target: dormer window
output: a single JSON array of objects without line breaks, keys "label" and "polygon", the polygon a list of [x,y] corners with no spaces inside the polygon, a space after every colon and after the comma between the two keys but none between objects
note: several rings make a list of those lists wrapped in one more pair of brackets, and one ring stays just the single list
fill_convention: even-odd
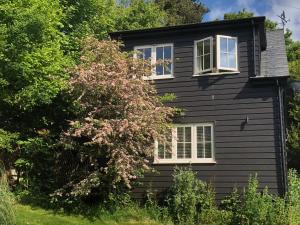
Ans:
[{"label": "dormer window", "polygon": [[194,69],[195,75],[226,72],[234,71],[238,71],[237,54],[237,38],[235,37],[225,36],[221,35],[217,35],[216,38],[210,37],[195,41],[194,50]]},{"label": "dormer window", "polygon": [[196,68],[195,66],[196,72],[197,73],[201,73],[209,71],[211,71],[213,67],[213,39],[212,37],[208,37],[208,38],[203,39],[195,42],[195,60]]},{"label": "dormer window", "polygon": [[136,51],[135,57],[146,60],[151,60],[151,63],[154,67],[152,71],[152,75],[148,78],[159,79],[173,78],[173,44],[160,44],[158,45],[141,46],[137,46],[133,49]]}]

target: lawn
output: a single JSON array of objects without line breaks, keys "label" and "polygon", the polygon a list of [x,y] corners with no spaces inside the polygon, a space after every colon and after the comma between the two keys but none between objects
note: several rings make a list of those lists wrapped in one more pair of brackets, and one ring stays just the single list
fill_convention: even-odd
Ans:
[{"label": "lawn", "polygon": [[31,206],[16,204],[15,207],[17,221],[17,225],[144,225],[161,225],[162,223],[156,221],[150,218],[146,211],[141,209],[135,208],[131,208],[124,210],[120,210],[112,214],[104,213],[98,217],[91,219],[85,218],[81,216],[67,215],[60,213],[56,213],[39,208],[32,208]]}]

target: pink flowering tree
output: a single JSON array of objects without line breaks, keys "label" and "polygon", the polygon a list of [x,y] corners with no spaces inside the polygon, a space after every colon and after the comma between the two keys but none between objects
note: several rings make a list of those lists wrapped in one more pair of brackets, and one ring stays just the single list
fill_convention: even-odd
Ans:
[{"label": "pink flowering tree", "polygon": [[[131,188],[131,183],[140,172],[149,170],[154,151],[154,140],[164,141],[175,109],[165,106],[162,102],[162,97],[158,96],[154,86],[143,78],[150,75],[151,67],[147,62],[134,58],[132,54],[120,52],[120,43],[113,41],[99,41],[92,38],[85,41],[80,64],[71,71],[73,75],[70,81],[71,91],[81,108],[80,116],[76,120],[70,121],[70,127],[63,137],[64,143],[73,144],[80,153],[81,160],[86,166],[84,173],[66,185],[73,195],[89,195],[91,190],[100,186],[104,178],[109,180],[110,185],[124,184]],[[55,194],[61,194],[62,189]]]}]

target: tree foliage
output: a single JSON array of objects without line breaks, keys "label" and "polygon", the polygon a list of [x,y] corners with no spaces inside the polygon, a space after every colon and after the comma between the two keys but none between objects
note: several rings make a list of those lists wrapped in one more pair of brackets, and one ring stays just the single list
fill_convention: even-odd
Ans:
[{"label": "tree foliage", "polygon": [[[227,13],[224,14],[224,19],[226,20],[241,19],[254,17],[255,15],[254,13],[245,9],[242,10],[237,12]],[[265,22],[265,26],[266,30],[275,30],[277,27],[277,23],[268,19],[266,19]]]},{"label": "tree foliage", "polygon": [[[153,3],[149,1],[136,0],[128,4],[118,4],[112,0],[55,0],[51,1],[43,0],[3,0],[0,4],[0,156],[5,162],[6,169],[16,168],[18,177],[16,183],[19,187],[29,189],[35,193],[49,193],[61,187],[68,181],[65,175],[74,164],[80,161],[81,155],[65,149],[59,144],[61,134],[68,126],[67,121],[73,119],[81,112],[79,106],[69,93],[69,75],[68,68],[79,62],[82,40],[91,35],[99,39],[107,38],[109,32],[121,29],[134,29],[162,25],[164,13]],[[69,163],[72,158],[74,163]]]},{"label": "tree foliage", "polygon": [[[119,44],[113,41],[99,41],[95,39],[88,39],[85,44],[80,64],[75,67],[70,84],[72,88],[72,94],[81,106],[81,114],[74,120],[70,122],[71,127],[66,133],[62,142],[79,152],[81,161],[85,164],[84,172],[76,170],[72,172],[76,180],[71,180],[67,186],[75,196],[89,195],[93,189],[98,189],[106,176],[112,183],[105,183],[106,186],[119,183],[123,183],[130,187],[131,180],[137,178],[138,172],[149,169],[149,157],[153,156],[154,148],[154,140],[163,140],[169,126],[170,118],[173,113],[173,109],[163,105],[155,90],[155,87],[142,78],[151,74],[151,67],[145,65],[145,61],[134,59],[131,54],[121,53]],[[63,189],[56,193],[61,193]]]},{"label": "tree foliage", "polygon": [[126,30],[141,29],[159,27],[167,25],[165,21],[167,17],[166,13],[156,4],[152,1],[136,0],[132,0],[128,3],[123,2],[123,4],[119,5],[117,9],[118,11],[118,16],[116,20],[116,25],[115,30]]},{"label": "tree foliage", "polygon": [[164,25],[165,13],[155,4],[151,1],[137,0],[121,1],[117,4],[115,0],[80,0],[76,1],[70,0],[60,0],[63,8],[66,15],[63,21],[63,32],[67,34],[68,40],[64,48],[77,60],[79,57],[81,42],[84,38],[91,36],[99,39],[108,38],[109,32],[120,30],[127,30],[138,29],[162,26]]},{"label": "tree foliage", "polygon": [[41,104],[49,104],[58,93],[65,88],[65,83],[67,76],[63,69],[70,64],[70,60],[63,53],[61,46],[65,39],[64,34],[58,30],[62,26],[61,21],[64,16],[58,1],[48,1],[44,0],[40,1],[34,0],[25,1],[20,0],[16,1],[10,1],[4,0],[0,5],[0,29],[1,39],[0,56],[0,81],[1,79],[0,100],[2,105],[13,106],[23,110],[30,110],[34,107]]},{"label": "tree foliage", "polygon": [[171,0],[155,0],[156,3],[166,12],[167,16],[165,21],[166,25],[177,25],[193,23],[198,23],[202,21],[204,15],[209,11],[200,1],[194,0],[175,0],[177,1]]}]

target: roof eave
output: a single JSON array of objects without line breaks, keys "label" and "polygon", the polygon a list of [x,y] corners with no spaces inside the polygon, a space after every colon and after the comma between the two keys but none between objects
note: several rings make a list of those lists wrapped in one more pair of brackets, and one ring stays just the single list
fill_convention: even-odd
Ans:
[{"label": "roof eave", "polygon": [[192,24],[181,25],[165,27],[152,28],[136,30],[129,30],[114,32],[109,33],[109,34],[112,38],[125,37],[131,37],[144,35],[151,34],[149,35],[154,34],[158,32],[167,32],[165,33],[174,32],[185,32],[192,31],[198,29],[214,29],[219,26],[238,26],[249,25],[249,26],[254,23],[258,25],[261,32],[264,32],[264,25],[265,17],[261,16],[263,17],[256,17],[248,18],[233,20],[228,20],[216,21],[200,23]]}]

